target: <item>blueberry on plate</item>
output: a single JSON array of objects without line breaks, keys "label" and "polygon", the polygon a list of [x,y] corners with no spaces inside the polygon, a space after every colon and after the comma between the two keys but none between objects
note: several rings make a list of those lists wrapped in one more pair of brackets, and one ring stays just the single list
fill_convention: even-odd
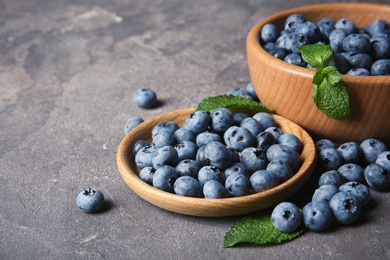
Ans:
[{"label": "blueberry on plate", "polygon": [[78,194],[76,201],[77,206],[85,212],[88,213],[96,212],[97,211],[101,208],[104,203],[104,196],[102,192],[98,189],[94,188],[87,188]]},{"label": "blueberry on plate", "polygon": [[198,161],[190,159],[186,159],[184,160],[183,160],[178,163],[175,168],[179,175],[182,176],[190,176],[196,178],[198,177],[198,173],[201,167]]},{"label": "blueberry on plate", "polygon": [[239,156],[240,158],[240,162],[247,168],[250,173],[254,173],[256,171],[260,170],[264,170],[266,167],[268,162],[266,157],[266,153],[263,151],[254,147],[250,147],[246,148],[241,152]]},{"label": "blueberry on plate", "polygon": [[290,202],[282,202],[276,206],[272,212],[271,217],[271,221],[275,228],[282,232],[292,232],[296,230],[300,225],[302,221],[302,216],[300,211],[298,207],[294,204]]},{"label": "blueberry on plate", "polygon": [[303,221],[305,226],[310,230],[317,232],[325,230],[331,223],[333,219],[332,212],[330,208],[328,203],[324,201],[318,201],[316,202],[310,202],[303,207],[302,211]]},{"label": "blueberry on plate", "polygon": [[203,196],[203,187],[200,182],[196,179],[190,176],[180,176],[174,183],[174,191],[176,194],[184,196],[202,198]]},{"label": "blueberry on plate", "polygon": [[341,224],[351,224],[355,222],[359,218],[361,211],[361,204],[357,198],[349,192],[340,191],[335,194],[332,198],[329,203],[330,207],[337,222]]},{"label": "blueberry on plate", "polygon": [[174,189],[173,189],[175,181],[179,178],[179,174],[174,167],[165,165],[157,169],[154,174],[153,181],[153,187],[154,187],[161,190],[173,193]]},{"label": "blueberry on plate", "polygon": [[214,180],[210,180],[206,182],[203,187],[203,193],[205,198],[208,199],[226,198],[230,197],[230,196],[223,184],[222,184],[219,182]]},{"label": "blueberry on plate", "polygon": [[142,89],[138,89],[134,94],[133,99],[134,101],[139,107],[144,108],[149,108],[153,107],[156,103],[157,101],[157,97],[156,93],[152,90],[148,88],[140,88]]},{"label": "blueberry on plate", "polygon": [[273,172],[265,170],[258,170],[251,175],[249,179],[253,192],[260,192],[268,190],[278,185],[279,183],[279,179]]},{"label": "blueberry on plate", "polygon": [[224,184],[224,179],[222,173],[218,168],[211,166],[203,166],[198,172],[197,179],[198,177],[199,182],[203,185],[210,180],[214,180],[217,181],[222,184],[223,182]]},{"label": "blueberry on plate", "polygon": [[250,187],[251,189],[251,187],[249,179],[245,176],[241,174],[237,173],[233,173],[226,179],[225,183],[225,187],[230,195],[230,196],[235,197],[243,196],[248,195],[251,193]]}]

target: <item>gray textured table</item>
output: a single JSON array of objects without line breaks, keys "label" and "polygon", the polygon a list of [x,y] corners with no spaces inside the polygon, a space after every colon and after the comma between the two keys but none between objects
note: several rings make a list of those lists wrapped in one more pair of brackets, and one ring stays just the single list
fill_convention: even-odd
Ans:
[{"label": "gray textured table", "polygon": [[[256,22],[278,11],[306,4],[333,1],[270,1],[174,0],[162,1],[100,0],[90,1],[0,0],[0,151],[1,205],[0,259],[390,259],[390,253],[390,199],[389,192],[373,193],[373,206],[363,214],[358,223],[352,226],[336,227],[324,233],[309,232],[294,241],[282,245],[265,247],[246,245],[230,249],[222,249],[222,239],[229,227],[242,217],[220,218],[199,218],[180,215],[157,208],[142,200],[127,187],[120,177],[116,164],[116,150],[123,136],[123,125],[130,116],[139,116],[146,119],[170,110],[194,106],[204,97],[225,93],[232,88],[245,86],[250,81],[245,54],[245,35]],[[107,200],[104,209],[99,214],[85,214],[75,206],[75,199],[78,193],[87,186],[95,186],[103,191]],[[136,107],[132,100],[133,91],[143,86],[155,89],[162,103],[158,108],[146,110]],[[307,199],[311,191],[302,189],[292,200]],[[377,1],[389,4],[387,0]]]}]

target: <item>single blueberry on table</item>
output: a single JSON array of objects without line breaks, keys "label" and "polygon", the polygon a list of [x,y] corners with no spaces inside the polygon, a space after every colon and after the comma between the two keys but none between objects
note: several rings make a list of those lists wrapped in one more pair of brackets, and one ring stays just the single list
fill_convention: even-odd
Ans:
[{"label": "single blueberry on table", "polygon": [[225,187],[231,197],[238,197],[248,195],[251,193],[250,187],[251,189],[251,187],[249,179],[243,175],[239,173],[232,173],[225,181]]},{"label": "single blueberry on table", "polygon": [[363,156],[367,163],[371,163],[375,162],[376,159],[379,154],[387,150],[387,146],[381,141],[377,139],[373,138],[369,138],[369,139],[364,140],[360,145],[363,155]]},{"label": "single blueberry on table", "polygon": [[204,185],[207,181],[212,180],[214,180],[219,182],[222,184],[224,183],[224,179],[222,173],[218,168],[211,166],[204,166],[199,170],[197,178],[202,185]]},{"label": "single blueberry on table", "polygon": [[203,193],[205,198],[208,199],[226,198],[230,197],[230,196],[226,189],[224,185],[219,182],[214,180],[209,180],[211,181],[206,182],[203,187]]},{"label": "single blueberry on table", "polygon": [[336,170],[330,170],[321,174],[320,178],[319,176],[318,184],[320,187],[324,185],[333,185],[337,187],[337,188],[341,186],[341,185],[345,183],[344,177]]},{"label": "single blueberry on table", "polygon": [[383,190],[387,189],[390,184],[390,172],[388,172],[386,168],[378,164],[374,163],[370,164],[365,168],[364,173],[365,179],[369,187],[379,191],[383,191]]},{"label": "single blueberry on table", "polygon": [[144,108],[149,108],[153,107],[156,103],[157,101],[157,97],[156,93],[152,90],[148,88],[140,88],[142,89],[138,89],[134,94],[133,99],[134,101],[139,107]]},{"label": "single blueberry on table", "polygon": [[335,194],[332,198],[329,203],[331,209],[334,217],[337,222],[341,224],[345,224],[345,225],[354,223],[359,217],[361,213],[361,204],[357,198],[349,192],[340,191]]},{"label": "single blueberry on table", "polygon": [[317,232],[322,231],[329,227],[333,219],[332,211],[330,208],[328,203],[324,201],[318,201],[316,202],[310,202],[303,207],[302,211],[302,215],[304,224],[309,230]]},{"label": "single blueberry on table", "polygon": [[358,182],[351,181],[353,182],[348,182],[340,186],[339,190],[345,192],[349,192],[356,197],[361,204],[362,206],[367,204],[370,200],[371,198],[371,194],[369,188],[365,185]]},{"label": "single blueberry on table", "polygon": [[319,187],[314,191],[312,198],[312,202],[315,202],[324,201],[327,203],[329,203],[331,199],[339,190],[339,188],[334,185],[330,184],[326,184]]},{"label": "single blueberry on table", "polygon": [[88,188],[79,193],[76,199],[76,205],[82,210],[87,213],[90,213],[98,211],[102,206],[104,203],[104,196],[102,192],[98,189],[94,188]]},{"label": "single blueberry on table", "polygon": [[179,177],[179,175],[175,168],[174,167],[165,165],[157,169],[156,170],[154,174],[153,181],[152,183],[155,188],[165,191],[173,193],[174,191],[173,187],[175,182]]},{"label": "single blueberry on table", "polygon": [[302,216],[300,211],[298,207],[294,204],[290,202],[283,202],[279,204],[273,209],[271,216],[271,221],[275,228],[282,232],[287,232],[287,233],[295,231],[301,224],[302,222]]},{"label": "single blueberry on table", "polygon": [[342,175],[345,181],[345,182],[349,182],[353,181],[356,182],[363,183],[365,179],[364,178],[364,170],[360,165],[353,163],[348,163],[343,165],[337,170],[341,175]]},{"label": "single blueberry on table", "polygon": [[279,183],[279,179],[273,172],[265,170],[258,170],[251,175],[249,179],[250,181],[251,187],[253,192],[260,192],[268,190],[278,185]]},{"label": "single blueberry on table", "polygon": [[203,188],[199,181],[196,179],[190,176],[180,176],[174,183],[174,191],[176,194],[184,196],[202,198],[203,196]]},{"label": "single blueberry on table", "polygon": [[126,123],[124,127],[124,133],[127,134],[133,129],[140,124],[144,122],[144,119],[143,119],[139,117],[131,117]]}]

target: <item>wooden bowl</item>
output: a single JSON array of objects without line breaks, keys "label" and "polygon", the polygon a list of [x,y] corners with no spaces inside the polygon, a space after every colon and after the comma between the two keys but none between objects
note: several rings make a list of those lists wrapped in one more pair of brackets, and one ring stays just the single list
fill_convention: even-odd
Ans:
[{"label": "wooden bowl", "polygon": [[303,144],[303,149],[301,153],[301,157],[303,162],[298,172],[290,179],[274,188],[267,191],[241,197],[218,199],[195,198],[178,195],[160,190],[149,185],[139,178],[139,170],[135,163],[132,148],[135,143],[141,139],[151,140],[151,130],[157,124],[164,121],[173,121],[181,126],[185,121],[186,117],[196,109],[192,108],[187,108],[166,113],[147,120],[132,130],[120,143],[117,154],[117,163],[121,176],[129,187],[139,196],[145,200],[161,208],[174,212],[188,215],[210,217],[234,216],[258,211],[274,205],[288,198],[301,188],[308,180],[312,173],[315,167],[316,157],[315,145],[310,135],[299,126],[291,121],[279,116],[274,116],[277,123],[284,132],[295,134]]},{"label": "wooden bowl", "polygon": [[390,76],[352,76],[344,75],[343,78],[350,96],[350,106],[351,114],[346,120],[340,120],[330,119],[319,110],[315,105],[312,98],[313,93],[312,84],[312,78],[315,72],[309,69],[289,64],[270,55],[259,45],[259,34],[263,26],[268,23],[272,23],[282,30],[286,18],[290,15],[296,13],[302,14],[307,20],[317,22],[326,17],[332,18],[336,21],[342,18],[349,18],[359,27],[363,27],[377,19],[383,19],[390,23],[390,5],[362,3],[332,3],[308,6],[292,9],[270,16],[254,26],[247,35],[247,53],[250,75],[257,94],[262,103],[277,114],[289,119],[300,125],[312,135],[314,139],[327,138],[339,143],[350,141],[360,142],[367,138],[376,138],[390,145]]}]

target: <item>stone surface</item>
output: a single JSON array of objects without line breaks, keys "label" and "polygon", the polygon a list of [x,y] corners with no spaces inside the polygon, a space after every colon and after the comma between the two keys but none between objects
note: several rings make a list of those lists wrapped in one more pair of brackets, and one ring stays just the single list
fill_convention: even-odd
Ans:
[{"label": "stone surface", "polygon": [[[247,0],[243,1],[203,0],[198,1],[162,0],[125,1],[57,0],[1,0],[0,5],[0,149],[1,227],[0,259],[246,259],[271,258],[288,259],[389,259],[390,230],[388,226],[390,205],[388,192],[373,192],[373,206],[365,211],[357,225],[344,227],[338,226],[325,233],[307,232],[304,236],[280,246],[260,247],[245,245],[235,249],[222,249],[222,242],[225,232],[241,217],[223,218],[197,218],[171,213],[153,206],[136,196],[122,181],[116,166],[116,150],[123,136],[123,127],[129,117],[138,116],[146,119],[170,110],[194,106],[204,97],[225,93],[232,88],[245,87],[250,80],[246,62],[245,43],[246,33],[258,21],[276,12],[306,4],[334,1],[291,1]],[[98,187],[104,193],[107,202],[98,214],[86,214],[76,207],[75,198],[80,191],[89,186]],[[132,100],[133,91],[144,86],[155,90],[161,103],[157,108],[145,110],[137,107]],[[306,200],[313,192],[309,185],[290,200],[299,202]]]}]

